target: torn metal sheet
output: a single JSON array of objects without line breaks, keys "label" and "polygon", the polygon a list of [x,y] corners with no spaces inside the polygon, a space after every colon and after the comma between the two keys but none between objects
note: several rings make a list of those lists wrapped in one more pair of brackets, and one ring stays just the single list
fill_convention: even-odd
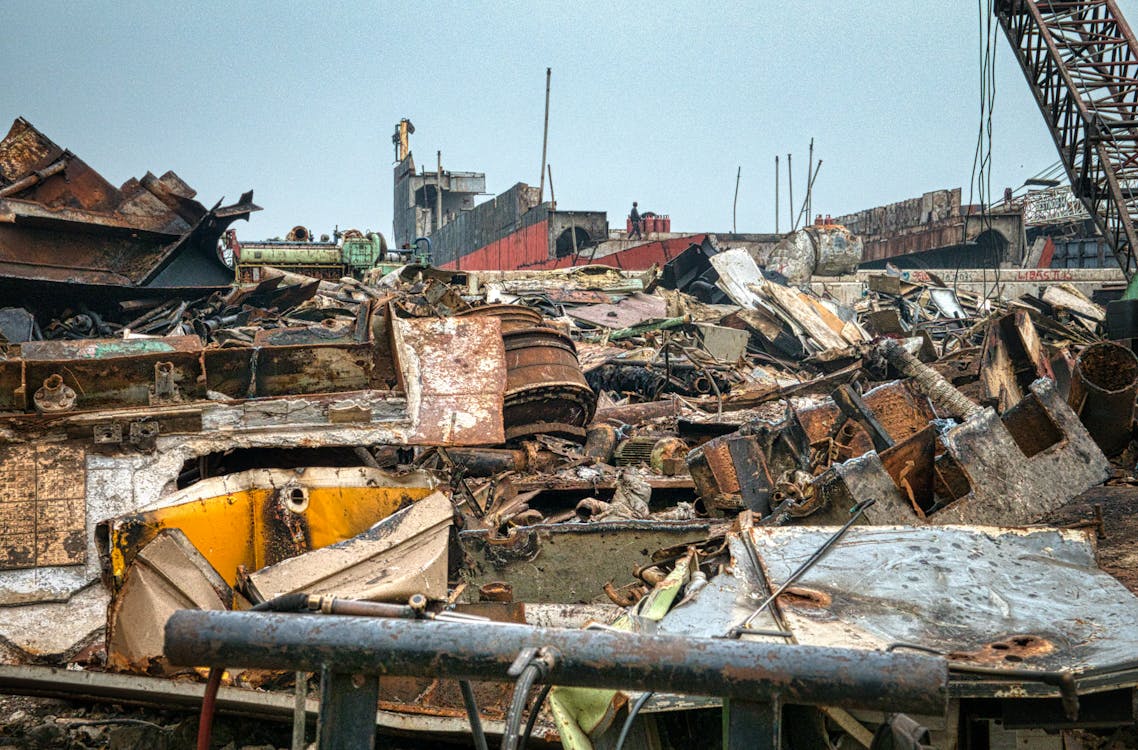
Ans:
[{"label": "torn metal sheet", "polygon": [[[880,650],[899,644],[914,644],[946,654],[953,661],[997,668],[1075,672],[1080,692],[1138,684],[1138,599],[1095,564],[1093,539],[1085,531],[970,527],[854,527],[777,600],[778,609],[798,643]],[[777,588],[835,532],[833,528],[787,527],[753,527],[744,534],[760,564],[768,587]],[[1009,695],[997,675],[982,682],[960,681],[956,692],[971,695]],[[1056,687],[1012,679],[1024,689],[1017,694],[1055,695]]]},{"label": "torn metal sheet", "polygon": [[260,209],[252,203],[252,193],[247,193],[234,205],[209,209],[193,199],[196,193],[171,171],[159,178],[149,173],[115,188],[75,155],[62,149],[20,117],[0,144],[0,279],[57,287],[177,288],[226,286],[233,277],[216,253],[218,239],[230,223]]},{"label": "torn metal sheet", "polygon": [[287,593],[295,592],[355,599],[385,601],[405,600],[415,594],[422,594],[436,601],[447,597],[448,547],[454,512],[450,501],[443,493],[435,492],[386,518],[355,537],[311,551],[250,573],[246,580],[251,594],[265,601]]},{"label": "torn metal sheet", "polygon": [[121,590],[117,593],[108,609],[107,622],[107,664],[110,669],[148,673],[167,673],[171,671],[162,655],[165,623],[171,614],[180,609],[206,609],[227,610],[233,607],[234,595],[231,588],[179,529],[168,528],[161,530],[154,539],[140,550],[128,570]]}]

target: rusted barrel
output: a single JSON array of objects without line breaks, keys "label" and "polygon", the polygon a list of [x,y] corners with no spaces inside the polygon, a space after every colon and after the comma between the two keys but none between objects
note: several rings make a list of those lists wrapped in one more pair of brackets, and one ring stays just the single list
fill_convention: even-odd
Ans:
[{"label": "rusted barrel", "polygon": [[476,307],[457,314],[457,316],[491,316],[500,318],[502,333],[519,329],[539,327],[543,325],[544,319],[540,312],[531,308],[521,305],[505,304],[493,304]]},{"label": "rusted barrel", "polygon": [[590,421],[595,410],[596,396],[586,381],[580,367],[572,340],[566,334],[541,326],[503,330],[506,360],[507,378],[503,412],[507,439],[542,433],[554,434],[583,441],[585,434],[584,428]]},{"label": "rusted barrel", "polygon": [[1107,456],[1116,455],[1126,448],[1131,438],[1136,396],[1138,392],[1138,357],[1129,349],[1116,343],[1100,342],[1087,347],[1078,357],[1071,380],[1069,402],[1095,441]]}]

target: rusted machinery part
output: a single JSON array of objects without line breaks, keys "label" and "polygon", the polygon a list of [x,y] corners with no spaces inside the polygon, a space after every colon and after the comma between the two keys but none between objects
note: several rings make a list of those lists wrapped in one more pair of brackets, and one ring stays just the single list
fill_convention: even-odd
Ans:
[{"label": "rusted machinery part", "polygon": [[923,363],[901,346],[895,339],[885,339],[879,346],[879,350],[888,361],[905,376],[912,378],[914,384],[920,392],[926,395],[937,409],[950,415],[966,420],[984,409],[966,397],[934,369]]},{"label": "rusted machinery part", "polygon": [[1072,375],[1068,402],[1076,412],[1092,437],[1107,456],[1115,455],[1124,450],[1131,440],[1136,395],[1138,397],[1138,357],[1128,348],[1112,342],[1099,342],[1084,349],[1078,357]]},{"label": "rusted machinery part", "polygon": [[503,333],[507,371],[507,385],[504,397],[503,413],[507,439],[551,432],[583,442],[585,435],[584,427],[589,424],[595,411],[596,397],[581,371],[572,340],[560,331],[542,327],[512,329]]}]

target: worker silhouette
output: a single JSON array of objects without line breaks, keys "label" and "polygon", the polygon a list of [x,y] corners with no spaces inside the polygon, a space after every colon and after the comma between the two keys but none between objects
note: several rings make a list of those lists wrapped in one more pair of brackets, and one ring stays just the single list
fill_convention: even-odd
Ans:
[{"label": "worker silhouette", "polygon": [[634,200],[629,216],[630,224],[629,239],[638,238],[642,238],[641,227],[641,218],[637,206],[639,205]]}]

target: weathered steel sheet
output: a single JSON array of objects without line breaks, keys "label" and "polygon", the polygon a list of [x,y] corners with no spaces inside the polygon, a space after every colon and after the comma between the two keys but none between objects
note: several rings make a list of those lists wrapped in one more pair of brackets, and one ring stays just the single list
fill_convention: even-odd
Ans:
[{"label": "weathered steel sheet", "polygon": [[662,548],[705,540],[711,525],[706,521],[616,521],[575,525],[553,524],[518,528],[507,538],[496,538],[484,530],[459,532],[459,542],[471,561],[463,573],[469,592],[477,592],[479,585],[502,580],[512,585],[514,598],[523,602],[572,604],[607,600],[603,592],[606,583],[620,587],[634,582],[633,569],[652,563],[651,553]]},{"label": "weathered steel sheet", "polygon": [[[1080,683],[1108,674],[1138,668],[1138,599],[1096,565],[1093,541],[1086,531],[984,527],[854,527],[779,598],[777,604],[798,643],[879,650],[896,643],[917,644],[949,655],[952,660],[999,668],[1077,671]],[[754,527],[746,532],[768,585],[776,589],[835,532],[831,527]],[[1128,683],[1138,683],[1138,674],[1131,674]],[[991,691],[973,688],[980,695]]]},{"label": "weathered steel sheet", "polygon": [[79,445],[63,443],[13,444],[0,446],[0,569],[11,569],[85,564],[87,555],[85,450]]},{"label": "weathered steel sheet", "polygon": [[290,592],[337,596],[343,598],[382,601],[403,601],[415,594],[422,594],[431,599],[445,599],[447,594],[448,545],[454,513],[450,500],[440,492],[435,492],[382,520],[357,536],[280,562],[249,574],[247,585],[265,601]]},{"label": "weathered steel sheet", "polygon": [[414,421],[415,442],[430,445],[481,445],[501,443],[505,440],[502,412],[502,400],[506,385],[506,362],[499,319],[492,317],[468,317],[458,318],[424,319],[392,319],[392,336],[401,384],[407,396],[408,410]]}]

